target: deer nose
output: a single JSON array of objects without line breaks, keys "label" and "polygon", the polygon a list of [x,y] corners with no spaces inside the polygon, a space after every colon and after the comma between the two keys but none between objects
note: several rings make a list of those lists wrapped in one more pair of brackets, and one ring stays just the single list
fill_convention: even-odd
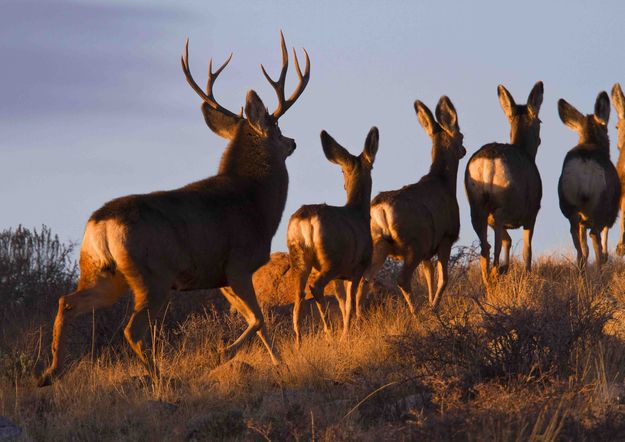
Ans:
[{"label": "deer nose", "polygon": [[296,147],[296,142],[294,140],[290,140],[290,143],[288,155],[290,155],[295,151]]}]

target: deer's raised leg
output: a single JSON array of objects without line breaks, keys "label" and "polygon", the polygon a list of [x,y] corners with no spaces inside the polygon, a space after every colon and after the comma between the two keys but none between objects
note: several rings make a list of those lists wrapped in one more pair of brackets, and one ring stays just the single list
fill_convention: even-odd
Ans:
[{"label": "deer's raised leg", "polygon": [[438,277],[437,290],[431,305],[433,311],[437,311],[444,291],[448,281],[448,265],[451,253],[452,243],[448,241],[443,241],[439,247],[437,254],[438,258],[437,263]]},{"label": "deer's raised leg", "polygon": [[412,286],[411,281],[413,273],[419,262],[413,253],[409,253],[404,260],[404,264],[398,276],[398,285],[412,315],[416,317],[416,312],[412,300]]},{"label": "deer's raised leg", "polygon": [[83,314],[111,306],[125,293],[128,287],[122,275],[118,273],[114,275],[104,273],[95,277],[95,282],[89,287],[80,287],[85,285],[83,282],[79,283],[79,289],[73,293],[59,297],[59,308],[54,323],[52,347],[52,361],[39,380],[39,386],[49,385],[53,379],[63,371],[66,353],[67,325],[71,320]]},{"label": "deer's raised leg", "polygon": [[390,244],[385,240],[380,238],[380,239],[374,242],[371,262],[369,267],[366,271],[359,285],[355,299],[356,309],[356,318],[360,320],[361,314],[361,300],[366,298],[369,288],[369,282],[371,282],[375,276],[381,269],[390,251]]}]

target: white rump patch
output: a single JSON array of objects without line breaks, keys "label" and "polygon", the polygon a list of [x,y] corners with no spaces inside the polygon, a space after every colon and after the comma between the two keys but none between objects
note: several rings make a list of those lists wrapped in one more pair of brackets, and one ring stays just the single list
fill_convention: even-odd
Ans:
[{"label": "white rump patch", "polygon": [[508,188],[511,184],[511,175],[505,162],[498,158],[494,159],[479,158],[470,162],[468,170],[470,179],[468,184],[470,193],[489,194],[494,195]]},{"label": "white rump patch", "polygon": [[310,219],[294,219],[289,223],[287,237],[288,235],[289,242],[294,242],[305,248],[309,249],[313,248],[315,238],[319,233],[314,231],[319,231],[320,224],[316,216]]},{"label": "white rump patch", "polygon": [[381,203],[371,207],[371,213],[370,211],[371,219],[370,223],[371,229],[371,233],[373,238],[380,237],[380,236],[388,238],[392,236],[389,228],[388,219],[392,213],[392,208],[385,203]]},{"label": "white rump patch", "polygon": [[569,203],[579,207],[587,207],[591,208],[600,203],[599,199],[601,194],[607,187],[605,171],[595,160],[587,159],[575,158],[566,162],[562,174],[562,187],[563,195]]},{"label": "white rump patch", "polygon": [[104,267],[115,261],[113,255],[120,250],[123,246],[126,231],[125,227],[114,220],[98,221],[90,221],[87,223],[80,252],[90,257],[95,265],[99,267]]}]

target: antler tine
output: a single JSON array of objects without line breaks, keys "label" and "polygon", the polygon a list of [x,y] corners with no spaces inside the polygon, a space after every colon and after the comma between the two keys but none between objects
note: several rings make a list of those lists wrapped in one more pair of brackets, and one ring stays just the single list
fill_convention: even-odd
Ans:
[{"label": "antler tine", "polygon": [[302,75],[295,49],[293,48],[296,70],[300,81],[295,90],[288,100],[285,97],[285,84],[288,67],[288,53],[284,37],[282,31],[280,31],[282,59],[282,68],[278,80],[274,81],[267,73],[263,65],[261,63],[261,69],[265,77],[275,90],[278,100],[278,104],[276,109],[272,114],[275,119],[279,118],[291,107],[301,94],[305,88],[309,80],[310,66],[309,56],[304,48],[306,63],[305,73]]},{"label": "antler tine", "polygon": [[212,73],[212,57],[209,61],[208,76],[207,84],[205,92],[200,88],[191,75],[188,58],[188,48],[189,40],[187,37],[185,44],[185,50],[181,60],[182,68],[188,83],[197,94],[208,104],[214,109],[229,116],[237,117],[238,116],[222,106],[215,100],[212,89],[215,81],[224,68],[228,65],[233,55],[232,52],[224,63],[218,68],[216,72]]}]

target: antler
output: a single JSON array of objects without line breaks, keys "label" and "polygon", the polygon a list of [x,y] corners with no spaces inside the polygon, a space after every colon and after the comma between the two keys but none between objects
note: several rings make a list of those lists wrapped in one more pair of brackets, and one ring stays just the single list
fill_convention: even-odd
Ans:
[{"label": "antler", "polygon": [[181,59],[182,68],[188,83],[197,94],[208,104],[214,109],[222,113],[232,117],[241,118],[241,116],[236,114],[221,106],[214,97],[212,89],[215,81],[224,68],[228,65],[233,55],[232,52],[224,63],[214,72],[212,72],[212,57],[209,61],[207,86],[206,87],[206,93],[200,88],[193,78],[190,71],[188,59],[188,48],[189,40],[187,37],[185,45],[185,51]]},{"label": "antler", "polygon": [[303,49],[306,60],[306,65],[304,74],[302,74],[299,64],[298,58],[294,47],[293,52],[297,74],[299,78],[299,83],[295,90],[289,98],[285,100],[285,92],[284,92],[286,76],[288,67],[288,53],[282,31],[280,31],[282,58],[282,67],[278,81],[273,81],[261,63],[261,68],[264,75],[267,80],[275,90],[278,100],[278,104],[276,109],[272,114],[275,119],[279,118],[292,106],[302,93],[306,87],[309,80],[310,72],[310,63],[307,51]]}]

